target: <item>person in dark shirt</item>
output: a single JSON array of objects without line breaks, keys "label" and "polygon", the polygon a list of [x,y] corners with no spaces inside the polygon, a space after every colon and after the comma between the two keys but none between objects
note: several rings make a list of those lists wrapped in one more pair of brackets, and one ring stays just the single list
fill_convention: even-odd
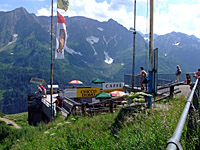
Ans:
[{"label": "person in dark shirt", "polygon": [[176,80],[174,81],[179,82],[179,76],[180,76],[182,72],[179,65],[177,65],[177,70],[175,74],[176,74]]}]

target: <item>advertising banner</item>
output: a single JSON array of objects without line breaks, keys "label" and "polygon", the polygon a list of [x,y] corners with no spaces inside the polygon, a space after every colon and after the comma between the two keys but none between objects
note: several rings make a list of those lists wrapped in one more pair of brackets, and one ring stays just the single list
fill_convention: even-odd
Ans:
[{"label": "advertising banner", "polygon": [[100,94],[100,88],[78,88],[77,91],[77,97],[95,97],[99,92]]}]

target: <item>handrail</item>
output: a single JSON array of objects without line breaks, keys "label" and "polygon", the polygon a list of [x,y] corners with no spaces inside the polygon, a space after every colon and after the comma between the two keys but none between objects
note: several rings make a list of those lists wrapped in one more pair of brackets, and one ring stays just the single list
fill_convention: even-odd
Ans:
[{"label": "handrail", "polygon": [[166,147],[166,150],[182,150],[182,148],[179,142],[181,137],[182,131],[184,127],[187,117],[190,107],[191,106],[193,97],[198,84],[199,80],[197,79],[194,86],[188,99],[186,102],[186,104],[180,118],[175,130],[172,137],[168,140]]}]

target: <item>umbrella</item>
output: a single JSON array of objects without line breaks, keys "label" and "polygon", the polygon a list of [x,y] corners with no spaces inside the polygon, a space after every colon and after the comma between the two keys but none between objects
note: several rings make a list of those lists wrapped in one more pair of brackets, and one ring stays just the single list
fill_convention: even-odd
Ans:
[{"label": "umbrella", "polygon": [[113,96],[111,94],[102,92],[103,93],[100,93],[96,95],[96,99],[107,98],[111,98]]},{"label": "umbrella", "polygon": [[78,80],[73,80],[68,83],[70,84],[82,84],[84,83]]},{"label": "umbrella", "polygon": [[119,96],[120,97],[125,95],[125,93],[121,91],[113,91],[108,93],[112,94],[111,95],[116,97]]},{"label": "umbrella", "polygon": [[91,82],[95,84],[105,83],[105,81],[100,79],[96,79]]}]

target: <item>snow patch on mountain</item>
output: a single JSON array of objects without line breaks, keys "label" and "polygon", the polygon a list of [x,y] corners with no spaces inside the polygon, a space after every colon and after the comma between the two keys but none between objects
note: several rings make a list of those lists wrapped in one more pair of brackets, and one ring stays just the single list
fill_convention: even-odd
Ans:
[{"label": "snow patch on mountain", "polygon": [[118,36],[116,35],[114,36],[115,46],[117,46],[118,42],[116,38]]},{"label": "snow patch on mountain", "polygon": [[112,64],[114,60],[114,59],[109,56],[108,53],[109,52],[104,51],[105,57],[105,58],[104,62],[108,64]]},{"label": "snow patch on mountain", "polygon": [[144,37],[145,42],[146,41],[149,41],[149,38],[148,37]]},{"label": "snow patch on mountain", "polygon": [[180,44],[180,42],[176,42],[171,45],[179,46]]},{"label": "snow patch on mountain", "polygon": [[9,42],[8,45],[10,45],[16,42],[18,35],[19,34],[13,34],[13,41]]},{"label": "snow patch on mountain", "polygon": [[96,28],[100,31],[104,31],[104,29],[100,27]]},{"label": "snow patch on mountain", "polygon": [[65,50],[69,53],[73,55],[74,54],[82,56],[83,55],[79,52],[76,52],[76,51],[68,47],[65,47]]},{"label": "snow patch on mountain", "polygon": [[98,55],[97,54],[96,50],[93,45],[91,45],[92,48],[94,52],[94,55]]},{"label": "snow patch on mountain", "polygon": [[107,47],[109,43],[110,43],[113,39],[115,43],[115,47],[118,43],[118,42],[116,38],[117,38],[117,35],[112,36],[114,37],[109,37],[109,39],[106,39],[105,35],[104,37],[103,35],[103,40],[106,44]]},{"label": "snow patch on mountain", "polygon": [[98,37],[90,36],[91,37],[87,37],[86,40],[91,46],[94,52],[94,55],[98,55],[97,54],[95,47],[92,45],[99,42],[99,38]]},{"label": "snow patch on mountain", "polygon": [[103,39],[106,44],[107,47],[109,43],[109,42],[113,40],[115,38],[111,37],[107,40],[106,39],[104,35],[103,38]]},{"label": "snow patch on mountain", "polygon": [[86,41],[92,45],[95,43],[98,43],[99,39],[98,37],[90,36],[91,37],[86,37]]}]

